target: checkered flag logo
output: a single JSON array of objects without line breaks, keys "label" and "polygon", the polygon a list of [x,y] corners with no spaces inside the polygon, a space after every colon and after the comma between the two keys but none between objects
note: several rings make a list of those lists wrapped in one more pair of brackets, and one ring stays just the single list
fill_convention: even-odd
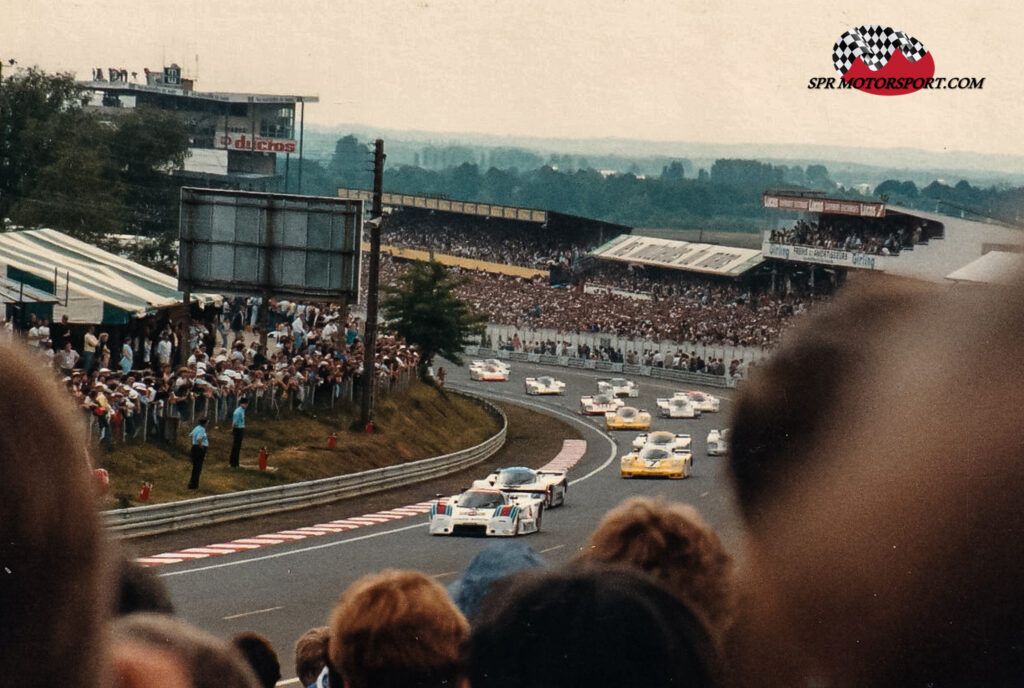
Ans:
[{"label": "checkered flag logo", "polygon": [[919,61],[927,54],[927,50],[920,41],[906,33],[886,26],[868,25],[853,28],[844,33],[835,44],[833,50],[833,59],[835,67],[840,76],[845,76],[859,56],[872,73],[881,70],[889,61],[896,50],[900,50],[906,59],[911,63]]}]

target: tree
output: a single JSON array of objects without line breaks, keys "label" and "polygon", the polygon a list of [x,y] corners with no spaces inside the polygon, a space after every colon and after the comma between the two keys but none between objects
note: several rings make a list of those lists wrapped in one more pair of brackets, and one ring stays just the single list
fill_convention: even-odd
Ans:
[{"label": "tree", "polygon": [[457,298],[454,291],[467,280],[452,278],[444,266],[435,261],[428,262],[416,261],[405,275],[400,278],[399,285],[384,287],[385,294],[381,301],[381,311],[386,319],[384,327],[393,331],[408,342],[417,345],[421,353],[421,374],[425,374],[435,355],[439,355],[461,364],[461,354],[472,336],[482,332],[486,316],[474,313],[466,303]]}]

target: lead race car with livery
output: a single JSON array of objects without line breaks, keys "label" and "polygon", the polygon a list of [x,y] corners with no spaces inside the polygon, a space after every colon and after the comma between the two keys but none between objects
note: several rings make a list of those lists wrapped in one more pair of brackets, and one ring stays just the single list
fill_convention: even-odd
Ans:
[{"label": "lead race car with livery", "polygon": [[439,499],[432,503],[429,516],[429,531],[431,535],[456,535],[460,534],[511,537],[540,531],[544,506],[542,499],[531,493],[504,492],[496,489],[472,488],[458,495]]},{"label": "lead race car with livery", "polygon": [[499,359],[491,358],[490,359],[476,360],[470,361],[469,368],[491,366],[501,371],[506,377],[510,375],[511,371],[511,368],[509,364]]},{"label": "lead race car with livery", "polygon": [[580,400],[581,408],[581,413],[585,415],[603,415],[608,412],[616,410],[624,406],[624,402],[616,397],[606,394],[599,394],[594,396],[582,396]]},{"label": "lead race car with livery", "polygon": [[566,384],[549,376],[540,376],[538,377],[527,377],[524,382],[526,395],[562,395],[565,391]]},{"label": "lead race car with livery", "polygon": [[545,508],[551,508],[564,505],[568,488],[567,471],[547,470],[536,470],[525,467],[517,466],[502,468],[481,480],[475,481],[472,487],[484,489],[497,489],[503,492],[518,494],[531,494],[543,500]]}]

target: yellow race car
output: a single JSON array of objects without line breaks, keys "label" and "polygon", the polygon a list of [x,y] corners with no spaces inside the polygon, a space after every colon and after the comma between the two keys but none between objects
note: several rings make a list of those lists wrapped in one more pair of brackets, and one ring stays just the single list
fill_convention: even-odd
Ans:
[{"label": "yellow race car", "polygon": [[616,410],[605,413],[605,422],[607,430],[649,430],[651,426],[651,414],[646,411],[641,410],[628,406],[624,406]]},{"label": "yellow race car", "polygon": [[638,452],[629,453],[620,459],[620,474],[622,478],[643,477],[665,477],[673,479],[682,479],[690,476],[692,469],[692,454],[686,450],[672,451],[649,445]]}]

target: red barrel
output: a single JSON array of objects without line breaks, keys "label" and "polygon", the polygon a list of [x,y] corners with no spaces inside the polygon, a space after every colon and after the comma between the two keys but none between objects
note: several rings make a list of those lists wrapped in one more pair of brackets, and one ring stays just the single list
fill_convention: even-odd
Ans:
[{"label": "red barrel", "polygon": [[328,438],[328,449],[334,449],[337,445],[337,433],[332,433]]},{"label": "red barrel", "polygon": [[267,457],[268,455],[265,447],[260,449],[258,456],[258,466],[259,470],[263,471],[267,470]]}]

